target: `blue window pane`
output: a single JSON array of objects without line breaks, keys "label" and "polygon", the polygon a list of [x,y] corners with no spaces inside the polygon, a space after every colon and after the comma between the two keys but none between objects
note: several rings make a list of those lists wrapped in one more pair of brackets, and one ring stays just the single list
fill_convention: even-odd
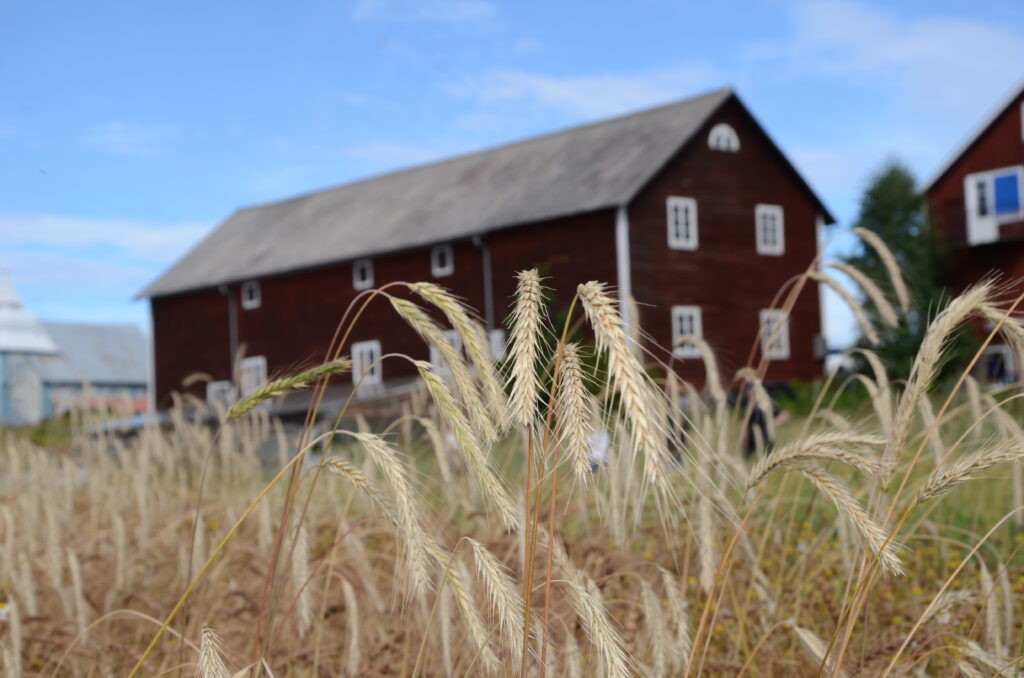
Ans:
[{"label": "blue window pane", "polygon": [[1000,214],[1015,213],[1020,211],[1020,196],[1019,191],[1018,178],[1016,173],[1014,173],[994,176],[995,213]]}]

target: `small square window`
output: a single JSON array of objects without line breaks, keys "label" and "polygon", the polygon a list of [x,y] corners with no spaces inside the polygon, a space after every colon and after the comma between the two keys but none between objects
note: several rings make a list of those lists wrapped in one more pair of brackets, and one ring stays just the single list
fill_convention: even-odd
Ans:
[{"label": "small square window", "polygon": [[764,356],[769,359],[779,360],[790,359],[789,323],[787,315],[781,309],[762,309],[760,313],[761,350]]},{"label": "small square window", "polygon": [[229,380],[220,380],[207,382],[206,393],[206,400],[209,405],[219,405],[225,407],[232,405],[235,399],[234,392],[234,384]]},{"label": "small square window", "polygon": [[453,248],[449,245],[439,245],[432,248],[431,253],[431,261],[432,275],[435,277],[444,277],[452,274],[454,270]]},{"label": "small square window", "polygon": [[755,208],[756,236],[756,249],[759,254],[772,255],[784,255],[785,247],[783,207],[776,205],[759,204]]},{"label": "small square window", "polygon": [[251,393],[264,384],[267,380],[267,362],[264,355],[248,357],[242,359],[239,369],[240,373],[239,378],[240,390],[243,397]]},{"label": "small square window", "polygon": [[245,281],[241,287],[241,304],[243,309],[248,310],[259,308],[261,305],[261,293],[259,281]]},{"label": "small square window", "polygon": [[361,259],[353,262],[353,287],[357,290],[365,290],[374,286],[374,273],[372,260],[368,259]]},{"label": "small square window", "polygon": [[699,356],[699,350],[690,343],[679,345],[680,340],[687,336],[703,337],[701,308],[697,306],[680,305],[672,307],[672,343],[674,355],[682,358]]},{"label": "small square window", "polygon": [[[434,367],[434,371],[440,375],[446,376],[451,374],[451,370],[441,351],[436,346],[430,345],[430,362]],[[444,333],[445,338],[454,348],[457,354],[461,354],[463,347],[461,336],[454,330],[446,330]]]},{"label": "small square window", "polygon": [[687,197],[680,197],[672,196],[667,199],[668,244],[670,248],[684,250],[696,250],[698,246],[698,231],[697,204],[695,199]]},{"label": "small square window", "polygon": [[369,341],[354,342],[351,347],[352,375],[354,384],[364,386],[370,386],[382,383],[381,352],[381,343],[377,340],[367,340]]}]

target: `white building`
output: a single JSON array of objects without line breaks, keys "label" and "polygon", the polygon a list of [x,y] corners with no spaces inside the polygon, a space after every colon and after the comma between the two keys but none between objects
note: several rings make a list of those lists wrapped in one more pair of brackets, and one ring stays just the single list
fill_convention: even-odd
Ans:
[{"label": "white building", "polygon": [[72,409],[108,409],[127,414],[145,411],[147,407],[147,352],[145,339],[137,327],[126,325],[101,325],[40,322],[23,307],[7,276],[0,273],[0,425],[17,425],[36,422]]}]

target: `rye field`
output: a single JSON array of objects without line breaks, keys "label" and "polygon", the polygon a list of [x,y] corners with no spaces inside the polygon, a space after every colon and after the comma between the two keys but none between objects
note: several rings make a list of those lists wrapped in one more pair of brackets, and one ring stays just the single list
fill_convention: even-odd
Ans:
[{"label": "rye field", "polygon": [[[612,290],[597,282],[580,285],[567,317],[556,323],[547,313],[541,276],[524,270],[510,316],[506,358],[496,365],[489,358],[486,334],[472,311],[435,284],[394,284],[362,294],[344,318],[324,364],[276,379],[208,420],[200,403],[184,400],[168,428],[146,427],[133,437],[74,433],[62,446],[42,446],[15,434],[4,437],[0,456],[0,655],[6,676],[326,676],[551,676],[964,676],[1016,676],[1022,651],[1024,441],[1019,388],[980,384],[966,363],[951,380],[938,381],[949,338],[965,324],[985,328],[985,337],[1024,350],[1016,306],[990,284],[977,285],[935,310],[908,379],[896,381],[869,347],[854,352],[869,369],[815,384],[802,410],[777,426],[762,359],[726,375],[702,338],[682,337],[703,367],[703,383],[687,384],[662,368],[671,354],[639,351],[641,329],[623,320]],[[443,358],[444,367],[393,354],[382,359],[412,361],[420,377],[419,392],[392,422],[360,417],[357,397],[337,416],[288,432],[265,408],[282,394],[305,388],[314,413],[327,383],[350,369],[346,336],[366,304],[390,306]],[[884,287],[852,272],[874,311],[871,317],[846,293],[867,339],[905,313],[906,288],[892,259]],[[806,285],[832,281],[814,266],[777,298],[786,311]],[[462,338],[460,350],[443,333],[450,326]]]}]

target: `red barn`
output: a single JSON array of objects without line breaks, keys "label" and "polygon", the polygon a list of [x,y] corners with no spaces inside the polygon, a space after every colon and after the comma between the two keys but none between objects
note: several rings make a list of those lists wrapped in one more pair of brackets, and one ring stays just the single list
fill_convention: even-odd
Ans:
[{"label": "red barn", "polygon": [[[1024,121],[1024,83],[1021,84],[971,134],[925,185],[926,204],[930,222],[951,252],[948,285],[958,292],[990,274],[999,274],[1004,281],[1024,280]],[[1008,347],[1001,343],[990,347],[983,363],[984,376],[992,379],[1013,380],[1019,370]]]},{"label": "red barn", "polygon": [[[818,227],[832,221],[828,211],[732,90],[725,89],[672,104],[236,212],[141,294],[151,300],[157,402],[166,407],[171,391],[188,390],[201,397],[221,398],[232,389],[233,357],[245,346],[237,380],[243,392],[270,375],[321,360],[341,315],[360,290],[392,281],[434,281],[455,291],[483,314],[497,354],[503,347],[501,324],[513,295],[516,271],[538,266],[560,307],[566,305],[580,281],[604,280],[637,300],[641,325],[659,345],[670,346],[681,333],[701,334],[714,348],[726,370],[743,365],[779,289],[808,266],[818,252]],[[797,303],[786,330],[770,348],[769,380],[812,379],[821,374],[821,321],[817,286],[809,286]],[[428,359],[428,349],[403,325],[387,303],[375,303],[355,327],[350,348],[358,375],[375,356],[395,352]],[[365,383],[400,384],[414,373],[408,361],[388,360],[370,374]],[[702,382],[700,362],[686,359],[681,368],[682,376]],[[212,380],[183,387],[183,380],[197,372]]]}]

